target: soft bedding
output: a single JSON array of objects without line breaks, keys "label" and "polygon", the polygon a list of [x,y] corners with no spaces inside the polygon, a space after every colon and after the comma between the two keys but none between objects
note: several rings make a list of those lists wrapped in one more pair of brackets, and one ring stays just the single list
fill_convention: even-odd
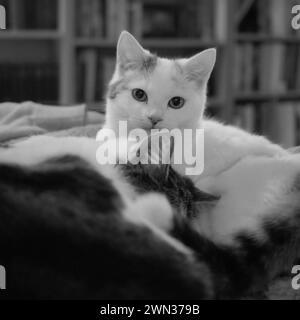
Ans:
[{"label": "soft bedding", "polygon": [[85,126],[93,124],[101,124],[104,120],[104,116],[98,112],[88,111],[86,105],[62,106],[59,107],[55,106],[43,105],[29,101],[22,103],[0,103],[0,143],[4,143],[11,140],[23,138],[25,137],[74,128],[80,126]]}]

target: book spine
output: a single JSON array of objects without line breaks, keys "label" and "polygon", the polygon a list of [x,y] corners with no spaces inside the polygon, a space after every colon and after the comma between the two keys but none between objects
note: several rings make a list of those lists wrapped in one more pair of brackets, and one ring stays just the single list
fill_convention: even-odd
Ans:
[{"label": "book spine", "polygon": [[227,5],[228,7],[227,1],[221,0],[215,0],[215,11],[214,26],[215,38],[221,43],[225,43],[227,36],[227,25],[228,21],[227,20]]},{"label": "book spine", "polygon": [[[269,111],[268,119],[270,123],[269,128],[269,136],[271,136],[272,140],[284,146],[292,146],[295,141],[294,108],[292,104],[288,102],[284,103],[275,103]],[[287,92],[287,84],[284,78],[285,60],[285,46],[282,44],[271,44],[269,50],[267,59],[270,61],[270,68],[268,72],[269,91],[273,93],[283,93]],[[286,36],[288,31],[287,26],[289,25],[286,14],[286,2],[279,0],[273,0],[270,2],[271,8],[271,13],[270,23],[271,31],[273,36]]]},{"label": "book spine", "polygon": [[118,13],[117,23],[118,21],[117,26],[115,29],[115,38],[116,40],[121,32],[121,31],[130,29],[129,28],[129,13],[128,4],[127,0],[117,0],[117,4],[118,10],[117,15]]},{"label": "book spine", "polygon": [[131,16],[130,23],[130,30],[134,36],[138,39],[141,39],[143,35],[143,4],[141,1],[137,0],[132,0],[130,3],[130,18]]},{"label": "book spine", "polygon": [[84,53],[85,72],[84,93],[84,98],[85,102],[89,103],[95,101],[96,92],[97,66],[97,54],[96,50],[92,49],[87,49]]},{"label": "book spine", "polygon": [[118,7],[117,9],[116,3],[116,0],[106,0],[106,24],[107,30],[106,28],[107,33],[106,35],[107,39],[115,41],[116,32],[117,14]]}]

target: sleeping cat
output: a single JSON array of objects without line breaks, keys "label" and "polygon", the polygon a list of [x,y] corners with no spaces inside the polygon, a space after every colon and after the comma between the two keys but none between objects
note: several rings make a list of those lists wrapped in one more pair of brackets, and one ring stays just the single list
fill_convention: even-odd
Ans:
[{"label": "sleeping cat", "polygon": [[217,244],[199,234],[193,223],[194,219],[210,213],[220,199],[197,190],[189,178],[181,176],[168,166],[123,165],[115,167],[100,166],[95,163],[96,141],[84,138],[65,138],[37,137],[0,151],[0,264],[5,266],[8,275],[6,292],[0,298],[51,298],[62,299],[79,298],[102,299],[172,299],[240,298],[254,291],[264,289],[271,279],[293,261],[300,246],[299,231],[300,224],[299,181],[294,181],[285,193],[285,202],[292,202],[293,206],[283,204],[271,212],[261,212],[263,219],[258,220],[260,230],[264,232],[264,238],[260,237],[260,232],[237,231],[233,245]]},{"label": "sleeping cat", "polygon": [[[211,214],[201,216],[198,230],[215,241],[233,243],[236,231],[241,230],[257,231],[256,227],[257,217],[266,210],[273,210],[281,200],[281,195],[287,190],[300,173],[300,161],[290,159],[287,151],[263,137],[251,134],[232,126],[224,125],[216,121],[203,118],[203,113],[205,108],[207,83],[214,66],[216,58],[216,49],[208,49],[188,59],[171,60],[158,57],[141,47],[134,37],[127,32],[122,32],[117,47],[117,59],[115,72],[108,88],[107,101],[107,111],[105,127],[112,129],[118,134],[119,120],[126,120],[129,129],[140,128],[148,130],[154,129],[192,129],[194,133],[197,128],[204,128],[204,171],[201,175],[189,177],[195,182],[197,187],[209,193],[221,196],[221,200]],[[180,173],[185,174],[186,163],[172,166]],[[192,143],[190,148],[194,148]]]}]

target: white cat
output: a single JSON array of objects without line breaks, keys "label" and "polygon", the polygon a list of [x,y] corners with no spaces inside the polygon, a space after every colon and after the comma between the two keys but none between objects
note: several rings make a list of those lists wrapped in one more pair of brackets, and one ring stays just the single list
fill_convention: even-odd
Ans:
[{"label": "white cat", "polygon": [[[148,130],[153,128],[182,129],[193,129],[204,128],[204,172],[198,177],[191,177],[201,189],[221,195],[221,199],[217,209],[210,217],[203,217],[201,231],[218,241],[232,241],[235,232],[239,229],[256,227],[250,222],[249,218],[253,213],[257,217],[263,204],[274,206],[278,202],[276,197],[300,172],[300,164],[299,157],[290,162],[279,158],[289,159],[289,153],[284,149],[261,136],[254,135],[232,126],[224,125],[217,121],[204,119],[203,115],[205,107],[207,83],[214,66],[216,58],[216,49],[208,49],[188,59],[172,60],[158,57],[143,48],[132,35],[124,31],[118,40],[116,69],[109,86],[107,100],[107,114],[105,127],[113,129],[118,133],[118,125],[120,120],[127,120],[129,129],[140,128]],[[175,167],[180,173],[184,172],[185,165]],[[281,162],[284,168],[280,171]],[[239,213],[239,219],[234,215]]]},{"label": "white cat", "polygon": [[250,134],[232,126],[226,126],[217,121],[204,119],[203,114],[205,109],[207,84],[216,60],[216,49],[208,49],[188,59],[182,59],[172,60],[155,56],[143,48],[132,35],[125,31],[120,36],[117,48],[117,60],[115,72],[109,86],[107,97],[107,110],[105,127],[113,129],[118,134],[119,120],[126,120],[128,124],[128,129],[142,128],[149,130],[155,128],[161,129],[166,128],[170,130],[174,128],[185,129],[192,129],[205,128],[205,165],[202,177],[214,176],[229,168],[241,159],[248,155],[285,155],[286,151],[263,137]]}]

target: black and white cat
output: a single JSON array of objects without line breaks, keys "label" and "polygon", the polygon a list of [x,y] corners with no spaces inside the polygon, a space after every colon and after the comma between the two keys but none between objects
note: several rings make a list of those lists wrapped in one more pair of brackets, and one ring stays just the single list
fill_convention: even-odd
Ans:
[{"label": "black and white cat", "polygon": [[217,244],[199,233],[194,224],[195,219],[209,213],[218,203],[218,198],[199,191],[189,179],[181,176],[168,166],[144,166],[140,165],[100,166],[96,163],[95,154],[96,143],[93,139],[39,137],[0,151],[0,264],[7,268],[7,289],[5,298],[41,298],[144,299],[148,298],[167,299],[240,298],[265,287],[274,276],[290,266],[299,251],[300,204],[299,199],[300,186],[297,177],[281,196],[287,201],[272,211],[261,212],[262,217],[258,221],[259,232],[240,230],[236,232],[234,244]]}]

